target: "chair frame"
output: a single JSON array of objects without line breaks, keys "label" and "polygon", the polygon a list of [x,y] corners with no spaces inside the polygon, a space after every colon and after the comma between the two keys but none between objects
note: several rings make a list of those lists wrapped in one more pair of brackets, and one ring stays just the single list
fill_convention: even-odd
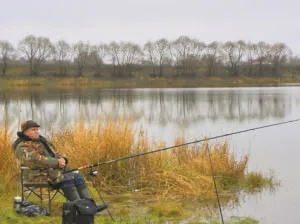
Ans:
[{"label": "chair frame", "polygon": [[[21,183],[22,197],[22,201],[25,200],[27,200],[31,194],[32,194],[38,197],[40,200],[41,205],[43,205],[43,202],[45,198],[43,196],[43,189],[47,188],[47,197],[49,212],[51,216],[51,204],[53,199],[59,194],[61,194],[63,197],[63,194],[60,189],[54,189],[51,186],[48,182],[25,182],[24,177],[24,171],[27,170],[31,170],[30,168],[23,166],[21,166]],[[40,171],[46,170],[44,169],[34,169]],[[51,191],[55,190],[54,194],[51,195]]]}]

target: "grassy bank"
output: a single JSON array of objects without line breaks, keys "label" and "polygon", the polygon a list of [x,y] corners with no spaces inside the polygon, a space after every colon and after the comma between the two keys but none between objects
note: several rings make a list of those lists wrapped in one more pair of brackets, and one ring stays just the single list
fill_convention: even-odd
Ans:
[{"label": "grassy bank", "polygon": [[66,89],[89,88],[91,87],[96,88],[185,88],[208,87],[230,87],[253,86],[274,86],[282,84],[300,83],[300,78],[294,77],[266,77],[262,78],[241,76],[239,77],[214,77],[192,78],[156,78],[142,77],[129,79],[99,79],[87,77],[81,78],[58,78],[50,77],[52,78],[38,77],[13,77],[6,78],[0,77],[0,88],[3,89],[26,88],[47,88]]},{"label": "grassy bank", "polygon": [[[215,194],[211,176],[212,172],[207,152],[208,146],[211,151],[212,161],[217,181],[217,186],[220,191],[222,206],[233,200],[237,200],[239,190],[249,188],[260,188],[266,185],[273,185],[272,179],[264,177],[261,173],[247,173],[248,154],[239,159],[231,152],[228,143],[224,142],[213,146],[208,143],[192,145],[179,148],[175,150],[162,152],[103,166],[97,168],[99,175],[94,178],[87,175],[88,171],[82,171],[90,187],[94,198],[99,198],[98,192],[101,192],[108,203],[112,205],[111,211],[120,223],[162,223],[166,220],[183,220],[189,217],[197,215],[196,220],[203,217],[207,219],[206,223],[214,223],[214,220],[210,220],[211,213],[207,214],[201,210],[196,214],[194,208],[198,208],[203,202],[212,204],[212,210],[215,210]],[[106,120],[87,127],[82,121],[69,128],[51,133],[50,137],[56,146],[58,151],[68,155],[71,167],[78,167],[84,164],[92,164],[100,161],[104,161],[165,147],[164,142],[151,139],[141,131],[136,132],[129,121],[116,121]],[[19,194],[18,181],[18,171],[10,143],[11,135],[3,127],[0,131],[0,209],[0,223],[34,223],[32,220],[37,220],[35,223],[60,223],[62,198],[55,199],[55,206],[54,216],[49,218],[23,219],[14,213],[12,207],[12,196]],[[105,213],[97,218],[97,223],[110,223],[109,219]],[[173,145],[177,145],[185,142],[183,138],[178,138]],[[237,223],[256,223],[253,221],[249,222],[245,221]],[[128,218],[134,214],[133,220]],[[192,221],[188,223],[202,223]]]}]

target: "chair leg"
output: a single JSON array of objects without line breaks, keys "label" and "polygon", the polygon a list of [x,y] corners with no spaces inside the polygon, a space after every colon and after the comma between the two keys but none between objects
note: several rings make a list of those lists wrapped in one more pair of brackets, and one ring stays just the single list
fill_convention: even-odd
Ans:
[{"label": "chair leg", "polygon": [[22,201],[24,201],[24,192],[23,179],[23,170],[21,170],[21,188],[22,194],[21,192],[22,196]]},{"label": "chair leg", "polygon": [[51,216],[51,201],[52,203],[51,196],[51,192],[49,186],[47,190],[48,192],[48,204],[50,216]]},{"label": "chair leg", "polygon": [[[46,187],[47,193],[42,191],[44,187],[27,187],[29,186],[24,187],[23,183],[22,186],[22,200],[27,200],[31,194],[35,195],[40,199],[40,203],[42,207],[44,203],[44,199],[48,200],[48,203],[49,213],[51,217],[52,209],[52,202],[55,197],[59,194],[60,194],[63,196],[65,195],[59,190],[55,190],[51,196],[51,191],[54,190],[50,187]],[[43,193],[48,194],[48,198],[46,197],[45,199],[43,194]]]},{"label": "chair leg", "polygon": [[41,201],[41,206],[43,206],[43,194],[41,186],[40,189],[40,193],[41,199],[40,197]]}]

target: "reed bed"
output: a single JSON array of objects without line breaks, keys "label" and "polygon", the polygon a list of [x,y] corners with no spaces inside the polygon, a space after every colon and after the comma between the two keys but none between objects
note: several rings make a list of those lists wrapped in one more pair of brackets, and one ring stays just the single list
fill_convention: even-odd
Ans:
[{"label": "reed bed", "polygon": [[[181,198],[198,197],[204,199],[215,198],[212,177],[212,171],[208,155],[208,149],[210,149],[213,168],[213,172],[216,177],[218,189],[225,191],[235,189],[246,184],[262,183],[263,176],[256,173],[255,178],[247,178],[246,171],[248,159],[248,155],[244,155],[241,159],[237,160],[236,156],[230,151],[227,142],[211,145],[207,142],[186,146],[167,151],[157,153],[105,165],[95,168],[100,173],[95,179],[86,174],[91,170],[82,170],[88,181],[97,189],[111,195],[123,193],[131,193],[163,198]],[[115,121],[109,119],[98,121],[88,126],[83,120],[67,128],[51,133],[50,137],[59,152],[64,153],[69,159],[69,165],[74,168],[84,165],[91,164],[162,148],[166,146],[164,142],[149,138],[143,130],[135,131],[131,122],[126,120]],[[11,147],[11,135],[5,128],[0,128],[0,192],[11,192],[17,189],[17,182],[18,170],[15,157]],[[186,141],[182,138],[176,138],[174,145],[182,144]]]},{"label": "reed bed", "polygon": [[18,170],[16,162],[16,158],[13,152],[12,153],[10,138],[11,140],[11,133],[5,128],[0,128],[0,195],[4,192],[11,192],[16,190],[17,188],[16,178],[18,174]]},{"label": "reed bed", "polygon": [[[139,192],[149,195],[172,198],[179,197],[186,197],[200,195],[205,198],[213,196],[212,172],[206,147],[210,147],[214,173],[217,177],[218,186],[224,189],[230,188],[230,186],[238,184],[244,181],[245,177],[245,172],[248,160],[247,154],[238,162],[234,154],[230,152],[227,142],[210,146],[207,143],[194,145],[178,148],[174,150],[157,153],[97,167],[100,175],[93,181],[97,187],[109,194],[129,192],[127,191]],[[75,167],[123,157],[165,147],[163,142],[152,140],[141,131],[135,133],[130,122],[120,120],[116,122],[108,121],[103,122],[99,121],[92,126],[86,127],[83,121],[71,127],[52,134],[52,139],[59,151],[69,156],[70,166]],[[184,139],[179,138],[173,143],[176,145],[184,143]]]}]

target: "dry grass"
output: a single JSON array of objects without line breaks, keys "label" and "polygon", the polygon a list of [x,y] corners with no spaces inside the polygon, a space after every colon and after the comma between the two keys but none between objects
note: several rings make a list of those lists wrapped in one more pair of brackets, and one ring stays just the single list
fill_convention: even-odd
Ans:
[{"label": "dry grass", "polygon": [[11,148],[11,143],[10,141],[11,137],[11,133],[8,132],[6,128],[0,128],[0,192],[12,191],[16,190],[17,186],[16,179],[18,173],[17,168],[16,159]]},{"label": "dry grass", "polygon": [[31,86],[29,87],[36,86],[42,86],[46,85],[47,81],[46,79],[42,78],[36,78],[34,79],[20,79],[8,80],[7,83],[8,87],[15,87],[19,88],[22,87],[26,87]]},{"label": "dry grass", "polygon": [[[209,199],[215,197],[212,179],[212,172],[208,155],[208,147],[210,147],[212,162],[219,190],[228,190],[241,186],[245,183],[249,185],[253,182],[262,181],[263,177],[260,175],[255,175],[256,178],[247,178],[246,173],[246,168],[248,160],[248,155],[243,156],[239,162],[234,154],[229,150],[229,145],[226,142],[210,146],[206,143],[186,146],[167,151],[157,153],[105,165],[97,168],[99,172],[99,177],[91,179],[87,177],[88,180],[92,181],[95,187],[99,188],[107,194],[115,195],[113,194],[133,192],[137,194],[148,195],[161,198],[197,197]],[[52,140],[57,147],[57,150],[67,155],[69,159],[69,165],[74,168],[80,166],[123,157],[165,147],[165,143],[154,140],[145,135],[143,129],[136,133],[131,122],[122,120],[115,121],[109,120],[95,122],[93,125],[87,126],[83,121],[63,130],[53,132],[51,136]],[[15,157],[12,151],[10,142],[11,136],[4,128],[0,129],[0,157],[1,161],[0,166],[0,191],[5,192],[15,190],[17,185],[16,179],[18,173]],[[184,139],[179,138],[173,143],[176,145],[184,143]],[[82,174],[87,174],[87,171],[83,170]]]},{"label": "dry grass", "polygon": [[64,77],[46,77],[40,76],[36,77],[30,76],[24,76],[20,75],[13,78],[9,78],[10,76],[6,78],[0,77],[0,88],[7,89],[12,89],[43,88],[69,89],[88,88],[140,88],[169,88],[192,87],[212,87],[257,86],[261,86],[278,85],[286,83],[299,83],[300,79],[297,77],[250,77],[245,76],[233,77],[222,76],[214,77],[202,77],[191,79],[187,78],[149,78],[149,77],[141,79],[137,78],[119,79],[95,79],[88,76],[68,78]]},{"label": "dry grass", "polygon": [[[105,199],[109,198],[111,202],[119,205],[112,212],[116,215],[120,215],[121,219],[120,223],[124,223],[130,202],[136,206],[146,206],[151,216],[157,219],[165,217],[175,217],[179,219],[186,217],[184,206],[176,203],[170,207],[170,203],[178,200],[169,200],[181,197],[196,199],[201,202],[203,198],[216,200],[211,175],[212,174],[207,151],[209,145],[205,143],[178,148],[173,150],[153,154],[99,167],[99,177],[92,179],[95,187],[105,191]],[[71,166],[76,167],[117,158],[165,147],[165,143],[152,140],[146,136],[142,130],[137,133],[134,130],[131,122],[121,120],[114,122],[110,120],[99,121],[92,125],[88,126],[82,121],[69,128],[52,133],[51,137],[58,150],[68,155]],[[248,156],[245,156],[238,162],[234,154],[230,152],[227,142],[210,146],[212,162],[217,180],[218,189],[221,195],[222,203],[226,203],[237,195],[235,193],[227,197],[223,192],[244,182],[249,185],[253,183],[262,183],[263,176],[258,173],[245,177]],[[16,195],[17,185],[16,177],[18,173],[15,156],[11,148],[11,134],[4,128],[0,128],[0,196],[1,202],[0,222],[5,223],[9,220],[18,223],[28,222],[22,217],[16,216],[12,208],[12,197]],[[59,223],[60,217],[41,218],[29,220],[28,223]],[[183,143],[185,139],[179,138],[173,143],[177,145]],[[61,211],[61,201],[54,206]],[[97,220],[102,223],[103,216]],[[167,201],[167,206],[160,202]],[[133,207],[134,211],[138,211],[136,207]],[[127,223],[133,223],[131,219]],[[89,189],[95,191],[94,187]],[[156,200],[164,198],[167,200]],[[121,194],[125,199],[121,199]],[[145,223],[141,221],[135,223]]]},{"label": "dry grass", "polygon": [[[212,173],[208,157],[207,150],[208,145],[206,143],[201,145],[194,145],[178,148],[174,150],[157,153],[99,167],[100,175],[95,181],[98,186],[107,193],[118,193],[130,191],[137,191],[157,196],[170,197],[190,196],[201,195],[204,197],[209,197],[213,196],[213,188],[211,176]],[[52,134],[52,139],[59,150],[69,156],[71,167],[78,167],[84,164],[92,164],[101,161],[105,161],[161,148],[165,147],[163,142],[152,141],[140,131],[136,139],[132,126],[129,122],[122,121],[114,122],[110,121],[102,122],[100,121],[92,126],[85,127],[84,122],[77,123],[72,127]],[[233,153],[230,152],[227,142],[210,147],[215,175],[218,175],[218,185],[225,189],[231,185],[236,184],[244,180],[248,156],[244,156],[241,161],[237,161]],[[176,145],[183,143],[184,139],[179,138],[173,143]]]}]

